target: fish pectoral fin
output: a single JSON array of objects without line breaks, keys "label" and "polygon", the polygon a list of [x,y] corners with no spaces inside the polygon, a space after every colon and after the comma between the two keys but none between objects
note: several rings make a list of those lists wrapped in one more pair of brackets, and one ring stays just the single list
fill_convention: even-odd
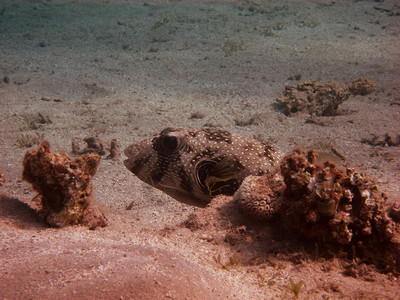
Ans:
[{"label": "fish pectoral fin", "polygon": [[[212,196],[217,192],[226,192],[231,189],[229,187],[235,188],[231,185],[233,185],[237,176],[241,166],[236,160],[231,157],[223,157],[220,161],[210,160],[204,160],[199,163],[196,167],[196,175],[197,181],[205,193]],[[230,193],[231,191],[227,192]]]},{"label": "fish pectoral fin", "polygon": [[223,178],[219,178],[214,176],[208,176],[204,182],[208,190],[209,194],[209,195],[213,195],[216,192],[220,190],[225,187],[229,186],[229,184],[221,185],[216,186],[217,184],[222,182],[226,182],[234,178],[233,176]]},{"label": "fish pectoral fin", "polygon": [[226,187],[231,186],[227,182],[235,178],[238,172],[239,166],[237,161],[229,157],[226,157],[216,164],[212,170],[208,173],[204,183],[207,188],[209,194],[212,195]]}]

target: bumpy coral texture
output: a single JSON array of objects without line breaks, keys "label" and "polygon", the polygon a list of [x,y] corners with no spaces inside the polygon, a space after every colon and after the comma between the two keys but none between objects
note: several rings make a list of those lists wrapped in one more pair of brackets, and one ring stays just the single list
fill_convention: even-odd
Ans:
[{"label": "bumpy coral texture", "polygon": [[287,85],[285,88],[284,96],[276,99],[277,102],[281,107],[284,113],[288,115],[301,111],[308,111],[311,115],[323,116],[336,115],[340,104],[348,99],[352,95],[367,95],[373,92],[377,89],[377,84],[370,79],[360,78],[361,79],[345,84],[338,83],[332,81],[324,84],[316,81],[308,81],[294,85]]},{"label": "bumpy coral texture", "polygon": [[107,225],[107,220],[102,211],[94,203],[92,197],[92,186],[90,183],[91,178],[95,175],[100,159],[99,155],[95,154],[89,154],[83,155],[72,160],[68,155],[63,153],[53,154],[50,150],[50,146],[48,142],[43,142],[37,150],[30,150],[25,154],[23,162],[23,179],[31,183],[33,188],[40,194],[36,197],[40,199],[41,206],[40,213],[48,224],[55,227],[61,227],[66,225],[81,224],[93,229],[99,226],[103,227]]},{"label": "bumpy coral texture", "polygon": [[242,211],[253,219],[267,221],[273,219],[275,215],[275,212],[279,210],[281,202],[281,197],[285,187],[283,178],[278,172],[273,172],[264,176],[247,176],[240,187],[233,196],[234,200],[239,202],[240,207]]}]

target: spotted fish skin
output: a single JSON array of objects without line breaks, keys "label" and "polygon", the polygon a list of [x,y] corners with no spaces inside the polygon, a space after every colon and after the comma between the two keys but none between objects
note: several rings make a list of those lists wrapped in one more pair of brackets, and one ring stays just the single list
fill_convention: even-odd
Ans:
[{"label": "spotted fish skin", "polygon": [[271,146],[251,138],[227,131],[209,128],[202,129],[182,128],[175,128],[167,127],[159,135],[133,144],[124,150],[124,154],[129,158],[124,161],[125,166],[140,179],[154,187],[163,191],[172,197],[182,202],[202,207],[206,205],[217,194],[225,194],[232,195],[239,187],[244,178],[250,175],[261,175],[266,173],[280,161],[283,154]]}]

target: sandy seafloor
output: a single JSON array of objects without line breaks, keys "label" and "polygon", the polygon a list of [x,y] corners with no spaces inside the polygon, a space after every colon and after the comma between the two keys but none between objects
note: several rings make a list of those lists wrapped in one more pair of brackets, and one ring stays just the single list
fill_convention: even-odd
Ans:
[{"label": "sandy seafloor", "polygon": [[[191,127],[213,126],[264,140],[289,153],[297,146],[323,151],[328,158],[335,159],[332,147],[344,156],[345,160],[335,157],[340,166],[351,166],[376,178],[381,188],[394,202],[400,199],[400,147],[371,146],[361,141],[375,136],[382,140],[385,134],[395,137],[400,133],[400,6],[394,1],[229,1],[225,2],[179,1],[0,1],[0,172],[5,174],[6,181],[0,191],[3,195],[0,205],[0,299],[38,298],[161,299],[204,299],[208,298],[261,299],[295,297],[289,287],[289,279],[305,281],[298,298],[398,298],[399,285],[397,276],[369,270],[369,276],[343,276],[342,261],[334,259],[325,263],[307,258],[299,263],[274,257],[274,263],[255,265],[240,264],[226,271],[212,258],[219,256],[226,260],[237,250],[224,242],[210,242],[206,232],[194,232],[177,226],[198,209],[182,204],[141,182],[123,166],[123,153],[115,159],[103,159],[93,182],[96,201],[103,207],[110,223],[108,227],[92,231],[79,227],[47,229],[26,205],[35,194],[28,183],[21,181],[23,155],[28,148],[20,147],[18,140],[22,135],[43,135],[55,152],[71,152],[71,141],[97,135],[106,146],[115,138],[122,149],[133,142],[156,134],[168,126]],[[314,118],[310,123],[308,113],[299,113],[289,117],[274,108],[275,99],[282,95],[285,85],[309,80],[347,82],[362,77],[370,78],[378,83],[378,90],[369,96],[354,96],[340,105],[340,115]],[[51,121],[36,127],[26,122],[40,113]],[[177,229],[165,235],[164,227]],[[289,80],[296,75],[301,75],[300,80]]]}]

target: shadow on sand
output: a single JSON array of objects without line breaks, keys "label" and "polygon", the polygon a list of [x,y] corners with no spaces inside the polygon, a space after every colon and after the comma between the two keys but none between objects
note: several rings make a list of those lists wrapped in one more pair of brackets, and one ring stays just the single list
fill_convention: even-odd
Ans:
[{"label": "shadow on sand", "polygon": [[40,219],[36,211],[27,204],[20,200],[16,198],[11,198],[5,195],[0,195],[0,219],[10,225],[23,229],[30,229],[37,228],[35,229],[47,228]]}]

